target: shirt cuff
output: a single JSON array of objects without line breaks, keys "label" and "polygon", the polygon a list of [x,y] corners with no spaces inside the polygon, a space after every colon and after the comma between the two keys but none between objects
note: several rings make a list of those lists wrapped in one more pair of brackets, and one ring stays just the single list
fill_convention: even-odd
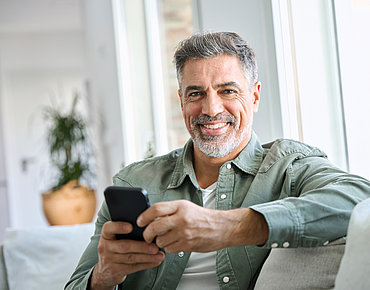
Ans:
[{"label": "shirt cuff", "polygon": [[301,226],[302,224],[300,221],[298,214],[296,210],[292,205],[278,201],[270,202],[251,206],[250,208],[258,212],[263,215],[268,225],[269,231],[269,236],[267,242],[261,247],[266,248],[277,248],[279,247],[283,248],[294,247],[299,247],[299,238],[302,234],[303,230]]}]

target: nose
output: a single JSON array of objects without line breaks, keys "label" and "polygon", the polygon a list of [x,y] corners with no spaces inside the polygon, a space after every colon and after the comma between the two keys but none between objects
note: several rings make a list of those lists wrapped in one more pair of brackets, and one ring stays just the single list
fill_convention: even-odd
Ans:
[{"label": "nose", "polygon": [[210,91],[212,92],[207,92],[207,93],[206,97],[202,99],[202,114],[205,114],[214,117],[218,114],[223,112],[224,111],[224,107],[222,98],[218,95],[216,91]]}]

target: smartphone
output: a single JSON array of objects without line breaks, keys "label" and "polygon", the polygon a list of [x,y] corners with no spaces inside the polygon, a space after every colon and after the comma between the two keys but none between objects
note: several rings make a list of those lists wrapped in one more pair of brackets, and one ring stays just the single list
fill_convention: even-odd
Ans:
[{"label": "smartphone", "polygon": [[131,223],[133,226],[133,232],[126,234],[117,234],[116,237],[118,239],[127,239],[144,241],[143,232],[145,228],[140,227],[135,223],[139,215],[150,206],[146,190],[141,188],[131,187],[109,186],[104,191],[105,198],[112,221],[123,221]]}]

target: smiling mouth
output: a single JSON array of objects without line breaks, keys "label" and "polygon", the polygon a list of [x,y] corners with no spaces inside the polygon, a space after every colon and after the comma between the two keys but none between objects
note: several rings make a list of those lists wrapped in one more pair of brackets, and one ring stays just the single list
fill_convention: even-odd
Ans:
[{"label": "smiling mouth", "polygon": [[204,127],[208,129],[218,129],[223,127],[227,125],[229,123],[225,122],[224,123],[210,124],[203,124]]},{"label": "smiling mouth", "polygon": [[234,128],[236,123],[236,119],[234,116],[227,112],[222,112],[213,117],[210,116],[206,114],[202,114],[198,116],[194,117],[195,118],[191,121],[194,128],[200,129],[203,133],[205,135],[220,135],[226,133],[226,132],[230,126]]}]

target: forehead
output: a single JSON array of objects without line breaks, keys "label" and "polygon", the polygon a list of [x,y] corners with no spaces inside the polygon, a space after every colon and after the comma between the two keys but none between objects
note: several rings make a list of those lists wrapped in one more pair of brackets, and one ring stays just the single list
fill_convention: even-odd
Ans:
[{"label": "forehead", "polygon": [[239,59],[235,56],[228,55],[224,54],[219,56],[214,57],[205,59],[191,59],[186,61],[183,68],[182,75],[182,83],[184,86],[191,85],[202,85],[207,82],[216,83],[224,83],[232,81],[237,81],[241,83],[248,82],[245,76],[245,74]]}]

